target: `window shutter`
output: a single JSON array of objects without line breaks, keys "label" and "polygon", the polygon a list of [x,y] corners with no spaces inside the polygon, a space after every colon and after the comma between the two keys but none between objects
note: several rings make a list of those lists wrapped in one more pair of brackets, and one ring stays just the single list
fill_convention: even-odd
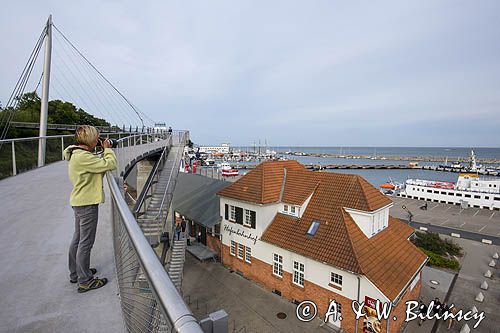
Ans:
[{"label": "window shutter", "polygon": [[229,209],[228,204],[225,204],[225,220],[229,220]]},{"label": "window shutter", "polygon": [[236,207],[235,211],[236,223],[239,224],[243,224],[243,209],[239,207]]},{"label": "window shutter", "polygon": [[256,213],[255,211],[251,211],[251,228],[256,229]]}]

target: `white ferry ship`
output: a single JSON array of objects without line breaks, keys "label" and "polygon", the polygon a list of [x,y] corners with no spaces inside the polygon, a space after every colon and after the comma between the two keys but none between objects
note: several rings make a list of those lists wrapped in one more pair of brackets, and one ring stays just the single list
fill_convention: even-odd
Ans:
[{"label": "white ferry ship", "polygon": [[428,201],[467,206],[485,209],[496,210],[500,210],[500,178],[493,177],[487,178],[481,177],[473,173],[461,173],[456,183],[415,179],[408,179],[401,190],[396,193],[397,196]]}]

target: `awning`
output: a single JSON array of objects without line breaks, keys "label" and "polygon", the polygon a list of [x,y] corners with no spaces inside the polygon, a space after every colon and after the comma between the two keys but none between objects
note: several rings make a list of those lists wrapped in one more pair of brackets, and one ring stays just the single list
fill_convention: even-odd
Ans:
[{"label": "awning", "polygon": [[194,174],[179,173],[179,174],[173,198],[173,211],[177,212],[189,219],[199,224],[209,228],[220,222],[221,218],[220,209],[220,201],[216,193],[220,190],[232,184],[226,181],[218,180]]}]

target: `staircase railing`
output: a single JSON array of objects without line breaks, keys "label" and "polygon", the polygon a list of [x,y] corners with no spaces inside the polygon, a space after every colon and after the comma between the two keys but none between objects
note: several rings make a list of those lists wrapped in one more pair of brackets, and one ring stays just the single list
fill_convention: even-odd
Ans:
[{"label": "staircase railing", "polygon": [[136,218],[143,213],[140,212],[144,207],[145,202],[153,188],[152,189],[152,185],[157,182],[160,175],[160,170],[162,170],[169,150],[169,144],[163,150],[160,157],[156,162],[153,169],[149,175],[147,180],[138,198],[134,208],[133,213]]},{"label": "staircase railing", "polygon": [[[178,143],[179,149],[177,153],[171,170],[169,175],[168,184],[161,201],[158,212],[154,219],[157,222],[162,222],[170,205],[173,194],[173,190],[177,181],[177,176],[179,171],[179,167],[180,159],[182,158],[187,134],[185,133],[179,133],[179,141]],[[167,196],[171,197],[167,201]]]}]

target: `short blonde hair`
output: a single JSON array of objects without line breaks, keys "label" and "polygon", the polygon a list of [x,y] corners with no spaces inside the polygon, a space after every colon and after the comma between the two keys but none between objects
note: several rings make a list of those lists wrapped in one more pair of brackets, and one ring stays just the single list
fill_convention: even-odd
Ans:
[{"label": "short blonde hair", "polygon": [[80,125],[76,130],[75,135],[75,139],[78,144],[83,144],[89,146],[91,146],[95,144],[99,136],[99,132],[95,127],[88,125]]}]

